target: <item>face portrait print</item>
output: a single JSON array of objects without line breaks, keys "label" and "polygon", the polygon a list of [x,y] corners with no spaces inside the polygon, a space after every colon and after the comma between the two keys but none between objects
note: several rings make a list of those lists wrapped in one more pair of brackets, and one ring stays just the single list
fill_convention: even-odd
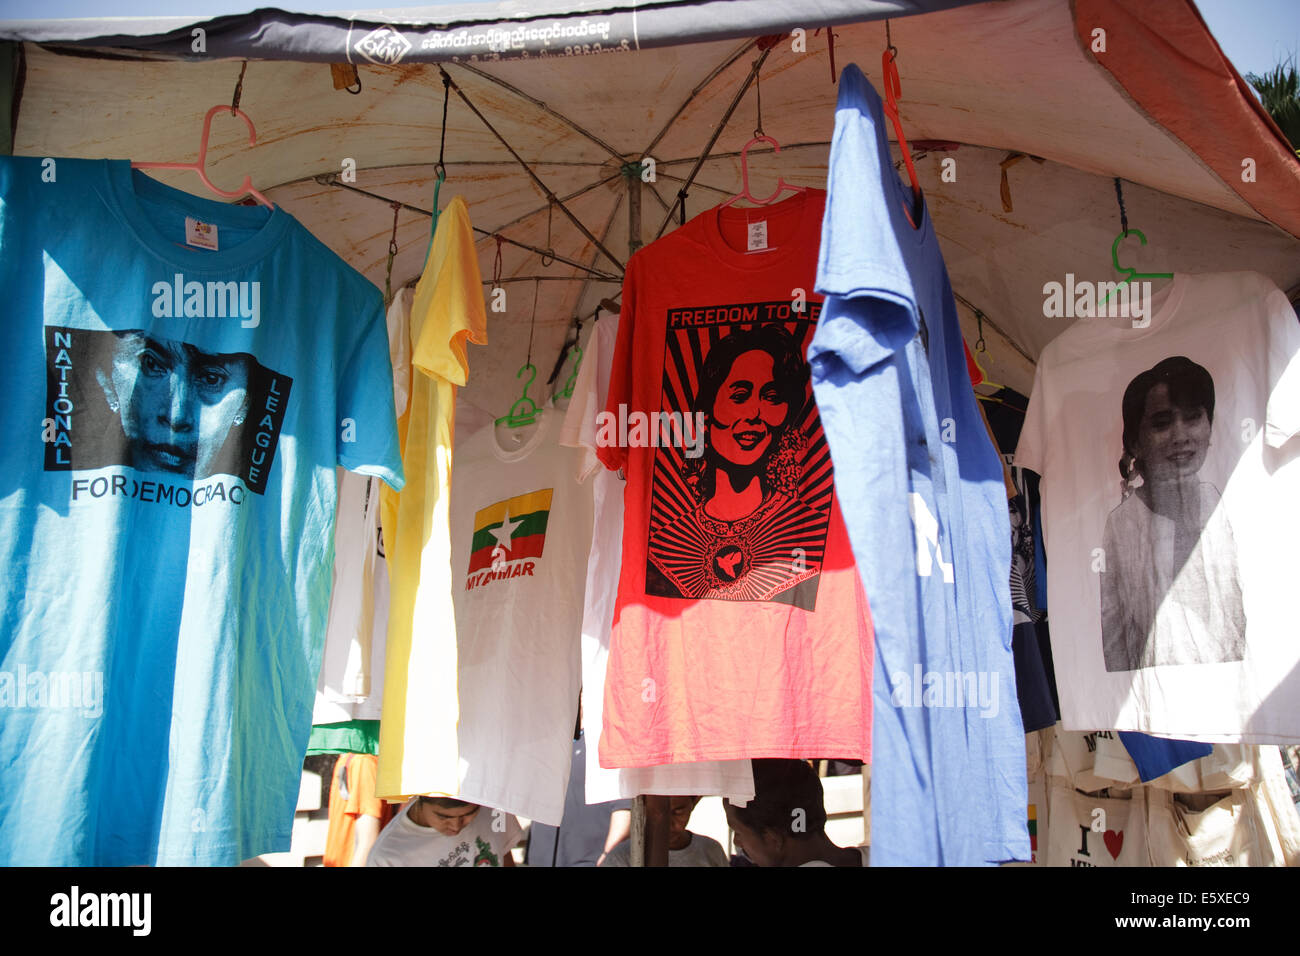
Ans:
[{"label": "face portrait print", "polygon": [[[221,352],[140,329],[112,330],[46,326],[46,414],[51,434],[45,438],[45,471],[81,471],[112,467],[132,469],[152,476],[135,483],[111,487],[128,489],[125,494],[153,499],[152,487],[222,475],[237,478],[251,494],[265,494],[272,479],[280,431],[291,403],[292,378],[260,364],[251,353]],[[166,491],[162,501],[175,500]]]},{"label": "face portrait print", "polygon": [[738,357],[732,365],[714,401],[709,421],[709,443],[719,457],[733,465],[741,467],[751,466],[772,447],[774,435],[780,436],[790,410],[774,378],[774,360],[768,353],[754,349]]},{"label": "face portrait print", "polygon": [[1103,649],[1107,671],[1124,671],[1160,665],[1241,661],[1244,652],[1245,622],[1233,532],[1217,487],[1200,476],[1210,451],[1215,405],[1214,380],[1205,368],[1182,355],[1166,359],[1132,379],[1122,400],[1121,502],[1107,518],[1103,548],[1105,563],[1100,572]]},{"label": "face portrait print", "polygon": [[1160,382],[1148,390],[1131,453],[1135,466],[1141,475],[1144,484],[1156,488],[1163,484],[1170,484],[1195,475],[1204,463],[1209,449],[1210,415],[1204,400],[1181,406],[1172,400],[1168,383]]},{"label": "face portrait print", "polygon": [[[660,445],[656,458],[646,574],[647,593],[661,596],[746,601],[776,601],[812,609],[831,510],[832,481],[824,439],[811,395],[810,378],[799,337],[811,334],[811,322],[795,325],[796,332],[783,323],[737,325],[726,331],[685,327],[673,333],[666,350],[663,410],[702,425],[703,454],[687,457],[678,447]],[[810,461],[816,463],[815,478],[807,476]]]},{"label": "face portrait print", "polygon": [[207,353],[189,344],[133,331],[115,334],[115,344],[108,364],[95,372],[109,409],[117,415],[126,443],[126,464],[141,471],[163,472],[200,480],[212,475],[231,432],[243,423],[248,413],[252,359],[247,355]]},{"label": "face portrait print", "polygon": [[763,326],[733,333],[711,349],[706,362],[693,410],[704,413],[706,425],[706,454],[690,467],[705,514],[726,522],[742,519],[770,500],[774,493],[794,494],[793,449],[787,447],[796,436],[790,433],[791,418],[802,399],[807,376],[792,337],[779,326]]}]

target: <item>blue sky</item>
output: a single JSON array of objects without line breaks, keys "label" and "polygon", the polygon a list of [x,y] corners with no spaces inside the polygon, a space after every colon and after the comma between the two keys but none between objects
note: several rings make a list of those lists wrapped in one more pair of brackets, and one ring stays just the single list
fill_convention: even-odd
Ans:
[{"label": "blue sky", "polygon": [[1198,0],[1197,6],[1218,42],[1240,73],[1264,73],[1279,63],[1294,56],[1300,67],[1300,5],[1294,0]]},{"label": "blue sky", "polygon": [[[1264,72],[1294,54],[1300,61],[1300,4],[1295,0],[1198,0],[1197,5],[1216,38],[1240,73]],[[189,13],[195,15],[214,16],[245,11],[261,6],[277,6],[293,10],[326,12],[341,9],[339,0],[317,2],[286,0],[267,0],[263,3],[235,0],[0,0],[0,19],[175,15]],[[490,0],[360,0],[353,9],[378,8],[391,9],[473,2],[495,2]]]}]

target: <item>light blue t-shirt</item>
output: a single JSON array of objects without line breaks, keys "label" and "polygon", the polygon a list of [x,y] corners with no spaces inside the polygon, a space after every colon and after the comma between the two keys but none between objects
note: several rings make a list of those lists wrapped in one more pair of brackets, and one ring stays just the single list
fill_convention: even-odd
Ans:
[{"label": "light blue t-shirt", "polygon": [[832,453],[836,485],[875,627],[872,800],[872,865],[978,865],[1029,858],[1024,744],[1013,669],[1010,592],[1010,527],[1001,461],[982,423],[965,364],[962,339],[948,276],[927,210],[920,208],[917,229],[907,220],[913,197],[894,172],[880,98],[855,65],[841,73],[817,286],[827,298],[808,354],[816,398]]},{"label": "light blue t-shirt", "polygon": [[228,864],[288,847],[323,644],[330,592],[337,464],[402,485],[382,295],[281,209],[226,205],[168,188],[118,161],[2,157],[0,161],[0,314],[8,370],[0,387],[0,430],[5,436],[0,491],[0,865]]}]

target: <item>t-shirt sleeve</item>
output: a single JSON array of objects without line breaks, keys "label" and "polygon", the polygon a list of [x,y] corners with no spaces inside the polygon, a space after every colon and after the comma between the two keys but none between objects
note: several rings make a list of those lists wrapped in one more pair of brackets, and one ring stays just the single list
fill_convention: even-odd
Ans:
[{"label": "t-shirt sleeve", "polygon": [[404,480],[398,437],[392,385],[393,377],[382,299],[377,289],[369,289],[365,301],[363,331],[351,353],[344,361],[336,399],[337,421],[337,463],[350,471],[380,477],[395,490],[401,490]]},{"label": "t-shirt sleeve", "polygon": [[411,350],[409,316],[412,292],[402,288],[394,298],[387,313],[387,324],[391,359],[393,372],[395,413],[400,418],[405,412],[409,403],[411,367]]},{"label": "t-shirt sleeve", "polygon": [[431,377],[441,378],[457,386],[465,386],[468,378],[467,343],[487,345],[486,312],[479,268],[468,211],[463,199],[456,196],[440,214],[438,225],[412,305],[412,328],[419,328],[418,339],[412,342],[412,364],[415,370]]},{"label": "t-shirt sleeve", "polygon": [[573,396],[565,416],[560,441],[562,445],[584,449],[576,474],[577,481],[584,482],[601,468],[597,440],[599,416],[604,406],[609,387],[610,358],[616,344],[618,317],[611,316],[597,323],[589,338],[575,384]]},{"label": "t-shirt sleeve", "polygon": [[367,754],[359,754],[353,758],[356,769],[353,786],[350,791],[348,811],[354,815],[364,815],[382,819],[385,809],[385,802],[377,796],[377,757]]},{"label": "t-shirt sleeve", "polygon": [[827,184],[828,196],[823,217],[815,290],[828,297],[807,354],[811,364],[824,355],[833,355],[859,377],[906,346],[918,332],[920,315],[913,298],[911,272],[895,233],[894,216],[880,205],[890,193],[881,183],[896,178],[893,168],[882,168],[876,126],[884,120],[878,97],[857,66],[848,65],[841,74]]},{"label": "t-shirt sleeve", "polygon": [[[618,422],[620,407],[630,410],[634,381],[634,351],[637,274],[639,270],[638,256],[634,256],[628,263],[622,291],[621,308],[616,344],[610,370],[608,395],[605,404],[606,422]],[[628,450],[610,438],[615,429],[597,430],[597,456],[610,471],[625,468],[628,460]]]},{"label": "t-shirt sleeve", "polygon": [[1268,311],[1269,335],[1267,379],[1269,388],[1264,437],[1265,443],[1274,448],[1280,447],[1300,431],[1300,324],[1297,320],[1297,313],[1280,289],[1275,288],[1267,295],[1265,307]]},{"label": "t-shirt sleeve", "polygon": [[1044,463],[1046,456],[1046,400],[1043,383],[1043,363],[1042,356],[1036,368],[1033,386],[1025,418],[1014,455],[1014,466],[1032,471],[1045,478]]}]

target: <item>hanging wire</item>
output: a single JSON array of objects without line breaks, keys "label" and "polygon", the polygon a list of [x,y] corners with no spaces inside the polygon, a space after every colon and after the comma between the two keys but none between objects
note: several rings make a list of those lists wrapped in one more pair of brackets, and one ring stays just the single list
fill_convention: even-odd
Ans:
[{"label": "hanging wire", "polygon": [[231,115],[234,116],[239,108],[240,102],[242,95],[242,88],[247,65],[247,60],[242,62],[240,74],[233,94],[231,106]]},{"label": "hanging wire", "polygon": [[822,29],[825,29],[827,33],[829,56],[830,72],[830,81],[833,86],[837,83],[837,72],[835,68],[835,43],[836,35],[831,27],[817,28],[813,34],[815,36],[821,33]]},{"label": "hanging wire", "polygon": [[984,316],[980,310],[974,309],[974,313],[977,323],[978,337],[975,344],[975,350],[982,353],[986,351],[985,341],[982,327]]},{"label": "hanging wire", "polygon": [[1114,187],[1120,212],[1122,235],[1126,237],[1129,233],[1128,223],[1122,190],[1122,183],[1120,178],[1114,177]]},{"label": "hanging wire", "polygon": [[533,301],[532,314],[530,321],[530,333],[527,357],[527,364],[531,365],[531,351],[533,343],[533,334],[535,323],[538,294],[540,287],[540,281],[535,281],[534,297]]},{"label": "hanging wire", "polygon": [[889,18],[885,20],[885,25],[887,41],[887,51],[893,54],[896,59],[898,51],[892,42],[892,36]]},{"label": "hanging wire", "polygon": [[444,82],[449,83],[469,110],[477,116],[546,197],[551,202],[555,203],[578,231],[604,256],[612,262],[621,270],[624,265],[553,192],[537,175],[532,168],[509,143],[465,94],[463,90],[451,79],[440,64],[438,68],[444,77]]},{"label": "hanging wire", "polygon": [[761,70],[756,68],[762,65],[760,60],[756,62],[755,82],[757,109],[757,125],[754,134],[755,138],[761,137],[765,136],[762,126],[761,97]]},{"label": "hanging wire", "polygon": [[392,206],[394,215],[392,232],[389,245],[387,263],[385,287],[385,304],[391,303],[393,296],[391,284],[394,260],[398,252],[397,236],[398,220],[399,214],[402,207],[399,203],[393,203]]},{"label": "hanging wire", "polygon": [[[360,188],[340,181],[335,173],[325,175],[318,175],[311,178],[320,185],[345,190],[390,206],[394,201],[391,197]],[[598,281],[622,283],[621,275],[600,271],[575,259],[555,254],[556,261],[564,263]],[[535,254],[542,255],[545,251],[535,246],[506,237],[501,237],[502,242]],[[406,203],[400,203],[403,209],[421,216],[432,217],[433,213],[428,209]],[[484,239],[495,238],[497,233],[474,225],[473,232]],[[610,177],[605,180],[597,181],[598,185],[615,177]],[[566,276],[563,281],[570,281]]]},{"label": "hanging wire", "polygon": [[448,110],[450,78],[444,74],[444,98],[443,117],[440,138],[439,156],[435,166],[435,178],[433,198],[433,210],[430,231],[430,245],[435,237],[440,214],[439,203],[440,188],[446,179],[446,169],[444,161],[447,109]]},{"label": "hanging wire", "polygon": [[[581,316],[575,314],[572,319],[572,323],[566,333],[565,339],[553,369],[546,382],[548,386],[554,384],[568,357],[576,346],[580,344],[583,325]],[[570,378],[576,377],[576,367],[573,374]]]},{"label": "hanging wire", "polygon": [[[677,194],[682,198],[686,191],[693,183],[733,114],[740,104],[750,84],[756,76],[763,62],[771,52],[770,47],[753,63],[749,74],[736,91],[720,121],[714,127],[708,142],[695,160],[690,171],[684,181],[683,189]],[[675,203],[666,210],[664,218],[655,234],[656,239],[663,235],[680,203]]]},{"label": "hanging wire", "polygon": [[554,201],[548,201],[547,236],[547,241],[546,245],[547,251],[550,255],[544,254],[541,257],[541,263],[543,267],[548,267],[555,263],[552,235],[552,224],[554,205]]},{"label": "hanging wire", "polygon": [[443,77],[444,93],[444,100],[440,141],[439,157],[435,167],[435,174],[441,180],[446,180],[446,168],[444,163],[445,140],[449,101],[450,77],[444,73]]},{"label": "hanging wire", "polygon": [[502,250],[504,239],[500,235],[492,237],[496,240],[496,248],[493,267],[493,286],[499,286],[501,281],[503,260]]}]

